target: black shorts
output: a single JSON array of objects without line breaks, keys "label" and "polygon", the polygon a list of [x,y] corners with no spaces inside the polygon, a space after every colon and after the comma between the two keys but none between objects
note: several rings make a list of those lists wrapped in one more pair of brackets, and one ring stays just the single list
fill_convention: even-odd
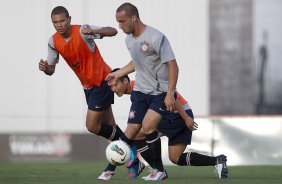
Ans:
[{"label": "black shorts", "polygon": [[[191,143],[192,136],[192,132],[186,125],[184,121],[181,116],[177,113],[174,113],[172,122],[166,119],[162,119],[157,128],[157,130],[167,136],[169,141],[169,145],[174,145],[178,143],[182,143],[186,145],[190,145]],[[194,119],[192,110],[186,110],[187,115]]]},{"label": "black shorts", "polygon": [[112,103],[113,105],[114,103],[114,94],[111,89],[108,85],[106,81],[103,81],[101,86],[99,87],[93,87],[89,89],[84,89],[84,91],[88,108],[89,109],[93,111],[102,111],[110,107]]},{"label": "black shorts", "polygon": [[166,110],[166,107],[164,101],[166,96],[166,92],[158,95],[153,95],[145,94],[141,92],[137,91],[132,91],[131,98],[131,102],[132,102],[128,119],[128,123],[141,124],[145,115],[149,108],[150,109],[151,109],[158,113],[165,119],[172,120],[172,115],[175,113],[172,113]]}]

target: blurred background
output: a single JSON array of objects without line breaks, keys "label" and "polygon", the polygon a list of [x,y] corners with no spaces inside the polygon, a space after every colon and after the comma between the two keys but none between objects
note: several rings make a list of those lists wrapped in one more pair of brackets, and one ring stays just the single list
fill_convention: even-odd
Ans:
[{"label": "blurred background", "polygon": [[[193,110],[200,129],[194,133],[192,144],[188,149],[212,155],[224,153],[228,156],[230,165],[267,164],[282,164],[282,126],[282,36],[282,0],[205,0],[189,1],[153,0],[147,1],[127,0],[138,7],[141,20],[146,24],[157,28],[167,36],[175,54],[180,71],[177,89],[188,101]],[[0,160],[39,160],[43,159],[52,160],[92,159],[97,160],[105,160],[104,151],[108,141],[88,133],[85,126],[85,119],[87,107],[83,91],[79,81],[61,57],[55,73],[51,78],[38,70],[38,63],[41,58],[46,59],[48,38],[55,32],[49,15],[55,6],[61,5],[66,7],[72,17],[72,24],[86,24],[115,27],[119,31],[117,36],[96,41],[104,59],[112,68],[121,67],[127,64],[131,60],[124,42],[125,35],[118,27],[115,17],[115,10],[126,1],[118,0],[27,0],[23,1],[9,0],[2,0],[0,4],[0,18],[2,25],[0,37],[1,42],[0,69]],[[116,121],[123,130],[125,128],[130,104],[129,97],[115,98],[113,109]],[[167,158],[167,139],[162,137],[164,163],[171,164]],[[133,73],[130,78],[134,79]]]}]

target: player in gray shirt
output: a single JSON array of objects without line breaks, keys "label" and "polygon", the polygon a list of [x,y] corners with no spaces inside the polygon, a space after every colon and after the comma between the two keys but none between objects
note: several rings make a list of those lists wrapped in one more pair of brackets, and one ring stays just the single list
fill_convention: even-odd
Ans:
[{"label": "player in gray shirt", "polygon": [[175,61],[175,57],[169,42],[165,36],[161,32],[150,26],[146,26],[143,33],[139,37],[135,37],[131,34],[126,37],[126,44],[136,70],[136,83],[134,89],[135,91],[139,91],[146,94],[158,95],[164,92],[167,92],[169,79],[168,72],[168,68],[167,61]]},{"label": "player in gray shirt", "polygon": [[[175,90],[178,77],[178,67],[171,47],[165,35],[153,28],[142,23],[137,8],[133,5],[129,3],[124,3],[116,10],[116,19],[119,24],[119,28],[128,35],[126,38],[126,44],[132,59],[127,65],[116,72],[109,74],[107,78],[109,85],[115,84],[116,80],[120,77],[133,72],[136,71],[135,84],[131,97],[132,104],[130,110],[128,121],[124,136],[121,136],[121,139],[131,145],[142,126],[144,131],[153,162],[151,176],[146,180],[162,180],[167,178],[166,172],[164,169],[161,157],[161,142],[156,128],[162,117],[169,119],[174,109],[175,101]],[[139,166],[138,161],[134,161],[134,155],[128,165],[129,169],[129,178],[136,178],[139,174]],[[134,150],[133,145],[130,149]]]}]

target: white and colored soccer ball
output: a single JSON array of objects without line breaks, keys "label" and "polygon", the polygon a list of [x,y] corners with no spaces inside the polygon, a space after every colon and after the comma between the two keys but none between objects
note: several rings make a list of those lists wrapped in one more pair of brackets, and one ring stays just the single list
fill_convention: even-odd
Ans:
[{"label": "white and colored soccer ball", "polygon": [[130,153],[131,153],[129,145],[123,141],[119,140],[117,140],[112,142],[107,146],[106,151],[106,157],[108,161],[112,164],[116,166],[120,166],[124,164],[128,161],[129,161],[130,157]]}]

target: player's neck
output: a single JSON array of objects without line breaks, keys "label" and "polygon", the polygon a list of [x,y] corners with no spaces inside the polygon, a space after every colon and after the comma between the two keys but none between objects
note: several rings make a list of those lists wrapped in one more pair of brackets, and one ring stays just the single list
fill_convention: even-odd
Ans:
[{"label": "player's neck", "polygon": [[69,38],[71,34],[71,29],[72,31],[71,27],[71,25],[68,30],[63,34],[62,35],[63,38],[68,39]]},{"label": "player's neck", "polygon": [[133,33],[134,38],[135,37],[138,37],[145,31],[146,27],[145,23],[144,25],[140,20],[136,25],[135,30]]}]

